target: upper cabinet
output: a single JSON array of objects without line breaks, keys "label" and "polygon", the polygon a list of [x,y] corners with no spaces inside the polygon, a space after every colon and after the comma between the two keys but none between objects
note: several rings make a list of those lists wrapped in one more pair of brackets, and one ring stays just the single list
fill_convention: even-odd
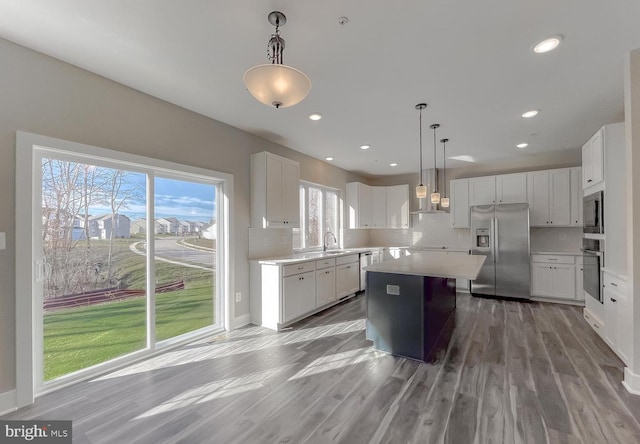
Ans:
[{"label": "upper cabinet", "polygon": [[469,179],[469,197],[470,205],[491,205],[496,203],[496,176],[488,176],[486,177],[478,177]]},{"label": "upper cabinet", "polygon": [[513,203],[527,203],[527,178],[526,173],[515,173],[513,174],[509,174],[496,176],[496,203],[500,204]]},{"label": "upper cabinet", "polygon": [[348,219],[348,225],[349,229],[368,228],[409,228],[409,185],[383,186],[370,186],[356,182],[346,184],[346,199]]},{"label": "upper cabinet", "polygon": [[262,152],[251,155],[251,224],[252,228],[285,227],[297,228],[300,226],[299,163],[267,152]]},{"label": "upper cabinet", "polygon": [[373,187],[376,188],[386,188],[386,228],[409,228],[409,185],[395,185],[395,186],[381,187]]},{"label": "upper cabinet", "polygon": [[546,170],[527,173],[528,202],[530,209],[530,226],[561,226],[566,227],[572,225],[571,220],[571,169]]},{"label": "upper cabinet", "polygon": [[583,204],[582,181],[582,167],[574,167],[570,169],[571,186],[570,184],[570,208],[571,218],[570,225],[573,226],[579,227],[583,226]]},{"label": "upper cabinet", "polygon": [[582,148],[582,187],[585,189],[594,187],[594,191],[602,186],[604,178],[604,139],[603,128],[592,136],[589,140]]},{"label": "upper cabinet", "polygon": [[469,191],[469,179],[457,179],[450,181],[451,201],[451,212],[450,210],[451,221],[453,228],[470,228]]}]

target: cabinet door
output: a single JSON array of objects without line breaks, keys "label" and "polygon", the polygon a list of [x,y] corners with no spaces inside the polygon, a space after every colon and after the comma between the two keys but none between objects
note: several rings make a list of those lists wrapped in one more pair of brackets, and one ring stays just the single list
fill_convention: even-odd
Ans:
[{"label": "cabinet door", "polygon": [[553,293],[553,297],[565,299],[575,299],[575,265],[562,265],[558,264],[553,266],[553,277],[552,281]]},{"label": "cabinet door", "polygon": [[365,184],[359,184],[358,189],[358,196],[359,228],[370,228],[372,225],[372,192],[371,187]]},{"label": "cabinet door", "polygon": [[470,204],[473,205],[490,205],[495,203],[496,195],[495,176],[491,176],[489,177],[481,177],[469,179]]},{"label": "cabinet door", "polygon": [[550,194],[549,221],[552,226],[568,226],[571,224],[570,197],[571,182],[570,177],[570,169],[549,170],[550,188]]},{"label": "cabinet door", "polygon": [[549,226],[549,171],[536,171],[527,173],[527,180],[528,200],[530,211],[530,226]]},{"label": "cabinet door", "polygon": [[281,202],[282,214],[282,218],[286,226],[292,228],[299,228],[300,224],[300,191],[299,168],[299,164],[286,161],[282,163],[282,172],[281,176],[282,182]]},{"label": "cabinet door", "polygon": [[316,271],[316,306],[321,307],[330,303],[336,300],[336,280],[335,267],[329,267],[331,268],[321,269]]},{"label": "cabinet door", "polygon": [[582,173],[582,167],[575,167],[570,169],[571,184],[570,187],[570,208],[571,216],[570,225],[579,227],[583,226],[583,210],[582,206],[583,204]]},{"label": "cabinet door", "polygon": [[605,310],[605,320],[604,324],[605,336],[606,341],[612,348],[616,349],[617,345],[618,329],[618,307],[617,303],[619,298],[618,294],[609,287],[605,286],[603,290],[603,296],[604,300],[603,302]]},{"label": "cabinet door", "polygon": [[591,146],[591,139],[582,148],[582,186],[584,190],[591,185],[593,181],[593,152]]},{"label": "cabinet door", "polygon": [[618,347],[618,352],[620,356],[626,364],[629,364],[633,346],[633,311],[629,305],[628,293],[619,293],[617,301],[618,309],[618,333],[617,337]]},{"label": "cabinet door", "polygon": [[575,265],[576,275],[576,283],[575,287],[576,289],[576,293],[575,298],[578,300],[584,301],[585,299],[583,287],[583,273],[584,271],[582,263],[578,263],[580,264]]},{"label": "cabinet door", "polygon": [[357,292],[359,288],[359,268],[358,263],[350,263],[337,266],[336,269],[336,287],[337,299]]},{"label": "cabinet door", "polygon": [[592,177],[591,175],[592,182],[588,183],[590,187],[603,181],[604,177],[604,145],[603,130],[601,129],[595,134],[591,140],[591,147]]},{"label": "cabinet door", "polygon": [[283,184],[282,177],[282,161],[278,158],[267,154],[266,159],[266,217],[268,226],[284,225],[282,201]]},{"label": "cabinet door", "polygon": [[496,176],[496,203],[523,203],[527,202],[527,178],[526,173],[518,173],[514,174],[509,174]]},{"label": "cabinet door", "polygon": [[549,265],[540,263],[532,263],[532,295],[536,296],[553,297],[553,267]]},{"label": "cabinet door", "polygon": [[289,276],[283,278],[283,322],[287,322],[304,314],[311,311],[315,308],[315,270],[310,272]]},{"label": "cabinet door", "polygon": [[408,228],[409,224],[409,189],[408,185],[398,185],[386,187],[386,209],[387,213],[386,226],[389,228]]},{"label": "cabinet door", "polygon": [[451,209],[451,214],[450,212],[452,226],[455,228],[470,228],[469,192],[469,179],[458,179],[450,181],[451,199],[450,205]]},{"label": "cabinet door", "polygon": [[372,221],[372,226],[378,228],[383,228],[387,226],[387,214],[388,210],[387,205],[387,187],[381,186],[375,186],[371,188]]}]

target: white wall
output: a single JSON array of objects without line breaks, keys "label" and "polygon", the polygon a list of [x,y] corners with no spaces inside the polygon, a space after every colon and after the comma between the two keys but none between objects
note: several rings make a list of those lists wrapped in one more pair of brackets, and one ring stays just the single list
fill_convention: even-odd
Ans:
[{"label": "white wall", "polygon": [[[236,317],[249,313],[248,234],[250,215],[250,154],[266,150],[295,160],[301,163],[301,179],[345,190],[346,182],[366,179],[227,125],[147,95],[60,61],[0,39],[0,58],[2,65],[0,72],[0,191],[0,232],[7,232],[7,249],[0,252],[0,371],[0,395],[15,387],[15,137],[16,129],[115,150],[234,174],[235,194],[233,221],[236,235],[230,242],[235,254],[233,291],[243,292],[242,301],[234,306]],[[265,106],[264,112],[274,112]]]}]

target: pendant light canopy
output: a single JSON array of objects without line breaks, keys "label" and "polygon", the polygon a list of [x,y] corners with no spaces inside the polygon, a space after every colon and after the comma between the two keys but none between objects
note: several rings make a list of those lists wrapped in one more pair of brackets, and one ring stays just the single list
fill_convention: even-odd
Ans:
[{"label": "pendant light canopy", "polygon": [[283,64],[283,52],[285,45],[285,41],[280,35],[279,27],[286,23],[286,17],[282,12],[274,11],[269,14],[268,19],[271,24],[275,26],[275,33],[271,35],[268,44],[268,58],[272,63],[254,66],[245,72],[243,80],[249,92],[259,101],[264,104],[273,106],[277,108],[293,106],[303,100],[311,89],[311,82],[307,75],[294,68]]},{"label": "pendant light canopy", "polygon": [[435,179],[435,183],[433,192],[431,194],[430,199],[432,204],[440,204],[440,194],[437,190],[437,183],[438,179],[437,174],[437,161],[436,154],[437,144],[436,131],[438,127],[439,129],[440,124],[432,124],[429,128],[433,129],[434,135],[434,159]]},{"label": "pendant light canopy", "polygon": [[422,110],[427,107],[427,103],[419,103],[414,107],[419,110],[419,136],[420,160],[419,164],[420,180],[420,184],[416,188],[416,197],[419,199],[423,199],[427,197],[427,187],[423,183],[423,165],[422,152],[423,154],[422,145]]},{"label": "pendant light canopy", "polygon": [[444,208],[448,208],[450,204],[449,199],[447,196],[447,192],[446,169],[446,143],[450,140],[445,138],[446,139],[441,139],[440,141],[443,145],[443,161],[444,183],[444,193],[442,198],[441,199],[441,206]]}]

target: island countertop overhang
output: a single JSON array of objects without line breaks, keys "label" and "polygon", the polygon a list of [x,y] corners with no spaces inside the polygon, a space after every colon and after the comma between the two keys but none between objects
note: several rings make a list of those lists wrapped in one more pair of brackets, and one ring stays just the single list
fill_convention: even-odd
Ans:
[{"label": "island countertop overhang", "polygon": [[365,267],[365,271],[375,272],[423,276],[475,280],[479,273],[487,256],[479,255],[434,255],[427,252],[417,252],[408,256],[375,264]]}]

